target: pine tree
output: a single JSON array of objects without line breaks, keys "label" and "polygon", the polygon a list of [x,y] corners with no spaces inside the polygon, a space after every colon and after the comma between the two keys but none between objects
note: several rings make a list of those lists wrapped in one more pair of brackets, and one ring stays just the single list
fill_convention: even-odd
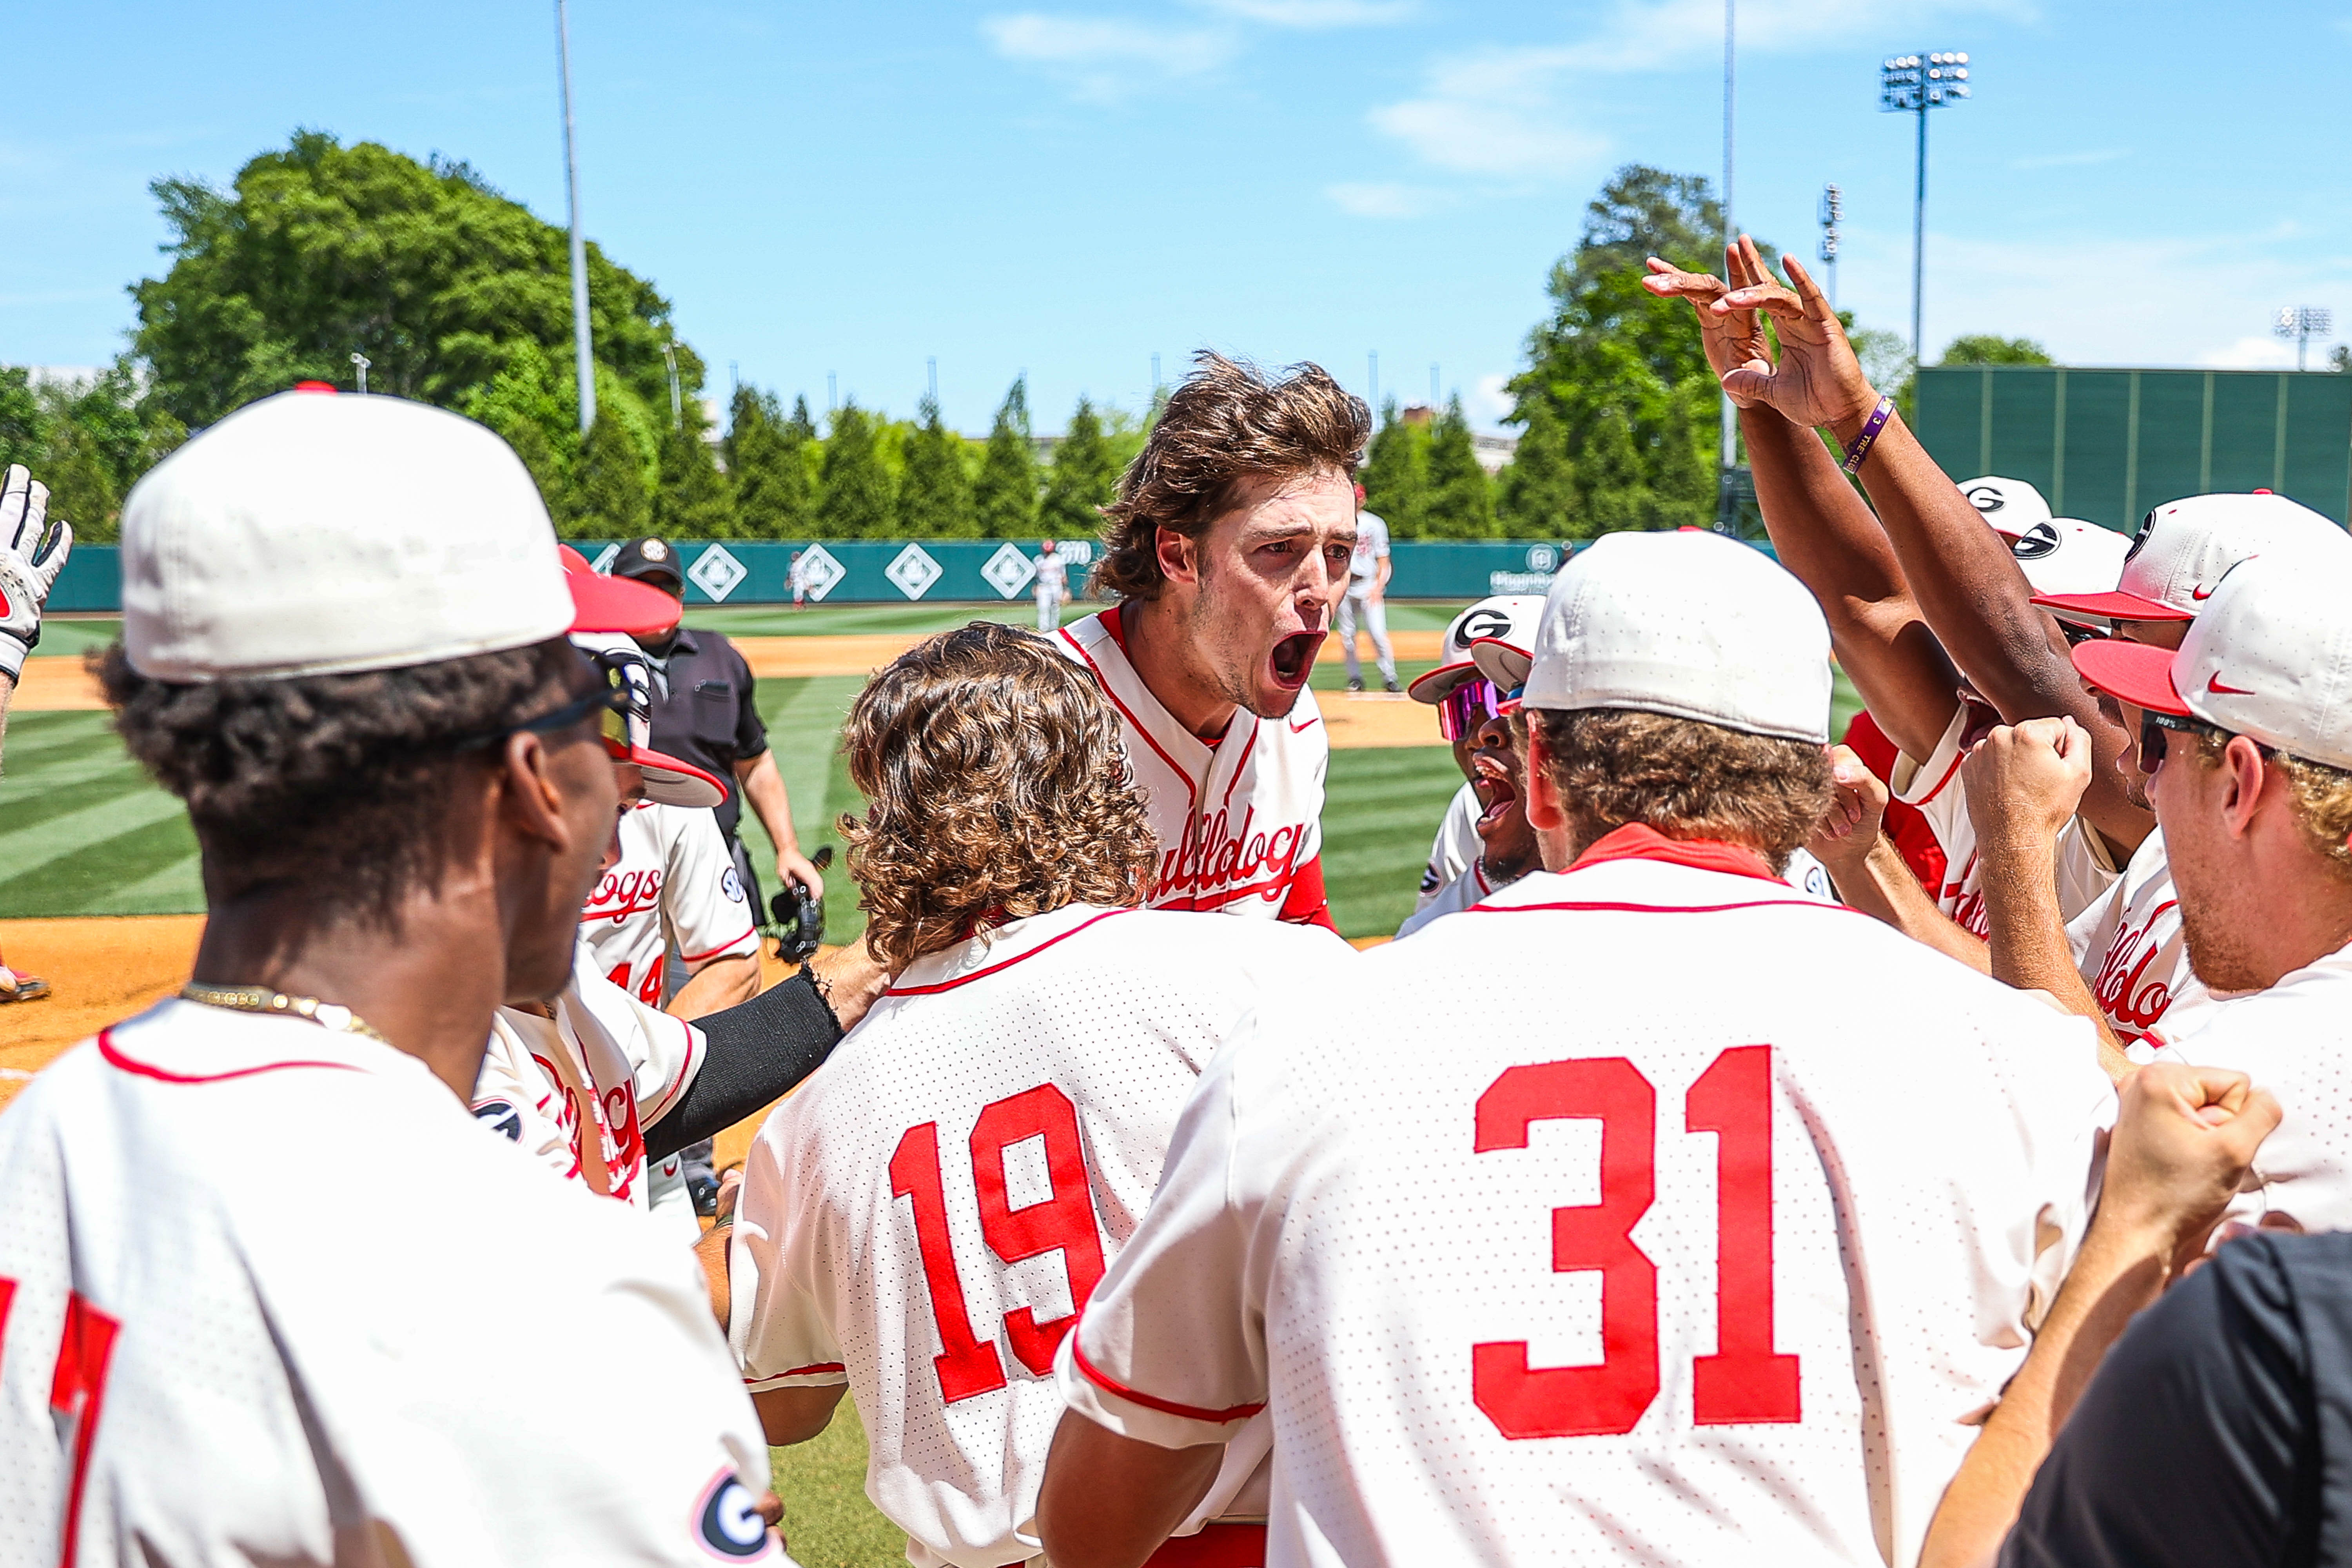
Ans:
[{"label": "pine tree", "polygon": [[563,537],[580,539],[625,539],[647,533],[651,520],[651,500],[640,452],[615,409],[600,402],[596,416],[585,437],[570,499],[560,527]]},{"label": "pine tree", "polygon": [[1372,439],[1360,478],[1366,489],[1365,507],[1388,523],[1392,538],[1423,538],[1429,483],[1428,462],[1429,436],[1426,427],[1401,421],[1392,400],[1383,407],[1381,426]]},{"label": "pine tree", "polygon": [[895,515],[889,478],[877,447],[872,417],[849,401],[834,416],[832,431],[824,445],[815,521],[820,536],[835,539],[887,537]]},{"label": "pine tree", "polygon": [[1622,409],[1604,409],[1592,423],[1584,446],[1577,455],[1584,498],[1581,521],[1587,525],[1575,537],[1591,537],[1610,532],[1650,528],[1654,520],[1654,496],[1644,481],[1643,463],[1633,442],[1632,426]]},{"label": "pine tree", "polygon": [[921,423],[906,444],[903,477],[898,495],[898,525],[899,532],[913,538],[966,538],[979,536],[978,521],[973,509],[971,485],[964,465],[962,437],[944,426],[937,403],[927,395],[920,405]]},{"label": "pine tree", "polygon": [[1436,421],[1431,437],[1427,464],[1429,490],[1424,511],[1426,536],[1434,538],[1483,539],[1496,535],[1491,482],[1476,458],[1475,447],[1457,393]]},{"label": "pine tree", "polygon": [[1037,530],[1038,491],[1035,466],[1030,445],[1030,423],[1024,377],[1015,380],[995,417],[974,489],[974,510],[982,537],[1009,538],[1035,537]]},{"label": "pine tree", "polygon": [[1538,395],[1522,403],[1527,424],[1512,460],[1500,476],[1497,507],[1505,533],[1528,539],[1564,539],[1574,536],[1578,512],[1575,468],[1569,456],[1565,431],[1549,398]]},{"label": "pine tree", "polygon": [[803,403],[793,419],[783,417],[775,396],[747,386],[739,387],[732,403],[730,428],[725,446],[730,478],[734,489],[737,535],[741,538],[777,540],[807,537],[814,521],[814,486],[804,451],[814,439]]},{"label": "pine tree", "polygon": [[1100,509],[1111,502],[1118,477],[1118,466],[1106,437],[1102,423],[1088,399],[1081,396],[1047,478],[1039,524],[1044,535],[1059,539],[1091,539],[1098,533],[1102,521]]},{"label": "pine tree", "polygon": [[704,439],[703,415],[698,399],[683,402],[679,417],[665,434],[660,451],[659,480],[654,506],[656,531],[673,540],[719,539],[734,534],[734,510],[725,479],[719,474],[708,440]]},{"label": "pine tree", "polygon": [[1702,413],[1717,415],[1719,408],[1719,383],[1708,376],[1690,378],[1675,388],[1661,432],[1651,480],[1658,510],[1653,528],[1709,527],[1716,513],[1717,473],[1714,439],[1719,428],[1718,417],[1706,419],[1706,434],[1702,446]]}]

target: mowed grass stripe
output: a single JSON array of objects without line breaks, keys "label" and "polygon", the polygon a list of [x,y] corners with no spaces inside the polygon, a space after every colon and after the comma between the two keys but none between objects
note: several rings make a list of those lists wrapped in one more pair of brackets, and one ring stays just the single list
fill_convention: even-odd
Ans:
[{"label": "mowed grass stripe", "polygon": [[[201,912],[205,907],[196,869],[197,847],[184,813],[165,796],[171,814],[83,844],[68,858],[52,861],[0,882],[0,909],[12,918],[107,914]],[[7,862],[7,843],[0,840],[0,865]]]},{"label": "mowed grass stripe", "polygon": [[1326,886],[1336,923],[1349,937],[1389,935],[1412,910],[1432,838],[1462,777],[1447,747],[1334,751],[1328,778],[1322,854]]},{"label": "mowed grass stripe", "polygon": [[5,735],[5,764],[10,772],[62,750],[85,745],[93,734],[111,737],[110,714],[89,711],[27,711],[11,713]]}]

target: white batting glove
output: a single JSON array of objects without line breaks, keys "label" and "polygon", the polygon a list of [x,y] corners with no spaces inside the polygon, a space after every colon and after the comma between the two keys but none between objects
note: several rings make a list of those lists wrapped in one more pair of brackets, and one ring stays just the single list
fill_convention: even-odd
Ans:
[{"label": "white batting glove", "polygon": [[44,536],[49,491],[22,465],[9,465],[0,487],[0,672],[16,680],[26,655],[38,643],[42,608],[69,554],[72,538],[71,526],[61,520]]}]

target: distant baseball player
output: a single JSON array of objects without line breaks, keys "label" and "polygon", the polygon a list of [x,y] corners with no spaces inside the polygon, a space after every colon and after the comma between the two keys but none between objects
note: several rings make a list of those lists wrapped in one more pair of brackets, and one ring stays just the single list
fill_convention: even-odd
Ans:
[{"label": "distant baseball player", "polygon": [[[1276,1430],[1268,1563],[1912,1563],[1937,1500],[2025,1348],[2084,1224],[2097,1127],[2115,1104],[2085,1021],[2063,1016],[1850,910],[1809,900],[1774,875],[1825,807],[1830,637],[1804,587],[1755,550],[1698,532],[1608,535],[1554,580],[1528,687],[1529,816],[1565,873],[1539,872],[1410,939],[1368,954],[1343,991],[1275,1000],[1212,1063],[1180,1123],[1153,1205],[1056,1361],[1067,1402],[1039,1501],[1040,1535],[1055,1568],[1136,1563],[1192,1504],[1238,1426],[1263,1409]],[[1906,1047],[1934,1065],[1930,1115],[1917,1078],[1885,1071],[1885,1040],[1853,1016],[1906,1019]]]},{"label": "distant baseball player", "polygon": [[247,406],[194,438],[140,481],[122,512],[123,634],[101,673],[127,750],[189,806],[210,907],[193,980],[181,994],[68,1052],[0,1118],[1,1560],[12,1563],[700,1563],[777,1559],[766,1456],[690,1259],[614,1206],[583,1204],[468,1118],[465,1100],[501,1000],[551,995],[566,980],[581,900],[613,831],[616,779],[598,735],[613,690],[562,638],[574,625],[629,632],[662,614],[629,584],[574,604],[532,479],[503,442],[455,415],[394,398],[291,394]]},{"label": "distant baseball player", "polygon": [[1150,900],[1154,906],[1330,923],[1319,857],[1328,738],[1307,682],[1357,539],[1352,474],[1370,425],[1367,409],[1317,366],[1298,366],[1278,381],[1205,350],[1168,402],[1109,508],[1097,583],[1122,602],[1060,630],[1060,646],[1093,671],[1123,721],[1126,745],[1161,855]]},{"label": "distant baseball player", "polygon": [[[34,480],[24,465],[10,465],[0,481],[0,744],[5,744],[7,716],[25,658],[38,642],[43,606],[70,552],[73,530],[64,520],[47,521],[47,487]],[[0,1005],[39,1000],[50,994],[49,982],[0,964]]]},{"label": "distant baseball player", "polygon": [[1412,680],[1407,693],[1415,700],[1437,706],[1439,732],[1449,743],[1465,783],[1454,797],[1441,821],[1419,886],[1413,912],[1417,916],[1468,869],[1482,851],[1482,840],[1475,826],[1486,808],[1475,785],[1473,756],[1483,714],[1493,710],[1496,697],[1471,688],[1485,678],[1471,652],[1478,639],[1517,632],[1518,641],[1530,644],[1542,603],[1541,595],[1495,595],[1476,602],[1453,618],[1442,638],[1438,666]]},{"label": "distant baseball player", "polygon": [[[927,641],[879,674],[853,707],[845,740],[851,774],[870,805],[847,834],[874,943],[898,979],[824,1069],[768,1119],[751,1150],[732,1243],[732,1340],[772,1442],[803,1442],[824,1428],[845,1391],[854,1394],[870,1445],[867,1494],[908,1536],[911,1563],[982,1568],[1028,1560],[1040,1550],[1027,1526],[1062,1402],[1052,1375],[1053,1355],[1149,1203],[1177,1116],[1202,1068],[1271,986],[1331,994],[1356,957],[1330,934],[1139,909],[1156,859],[1141,805],[1126,781],[1119,721],[1096,687],[1043,639],[986,621]],[[1263,1547],[1263,1430],[1190,1515],[1209,1528],[1187,1541],[1201,1551],[1235,1552]]]},{"label": "distant baseball player", "polygon": [[1039,633],[1051,634],[1059,629],[1062,605],[1066,596],[1067,559],[1060,553],[1055,540],[1043,540],[1038,556],[1033,562],[1034,571],[1034,590]]},{"label": "distant baseball player", "polygon": [[787,571],[788,585],[793,608],[797,610],[804,608],[810,584],[810,571],[804,561],[805,552],[796,550],[791,552]]},{"label": "distant baseball player", "polygon": [[1354,485],[1358,531],[1345,591],[1339,606],[1337,627],[1346,661],[1348,691],[1364,690],[1357,638],[1360,625],[1370,637],[1385,692],[1398,692],[1397,670],[1386,626],[1385,593],[1393,571],[1388,527],[1383,519],[1363,509],[1365,490],[1360,483]]}]

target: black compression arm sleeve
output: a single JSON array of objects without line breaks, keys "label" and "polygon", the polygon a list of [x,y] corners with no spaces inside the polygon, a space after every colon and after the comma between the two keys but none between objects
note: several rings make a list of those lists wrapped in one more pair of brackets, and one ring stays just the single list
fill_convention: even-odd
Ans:
[{"label": "black compression arm sleeve", "polygon": [[664,1118],[643,1130],[647,1161],[657,1162],[750,1116],[793,1088],[819,1067],[843,1035],[840,1026],[804,967],[793,977],[743,1004],[695,1020],[707,1040],[708,1051],[702,1067]]}]

